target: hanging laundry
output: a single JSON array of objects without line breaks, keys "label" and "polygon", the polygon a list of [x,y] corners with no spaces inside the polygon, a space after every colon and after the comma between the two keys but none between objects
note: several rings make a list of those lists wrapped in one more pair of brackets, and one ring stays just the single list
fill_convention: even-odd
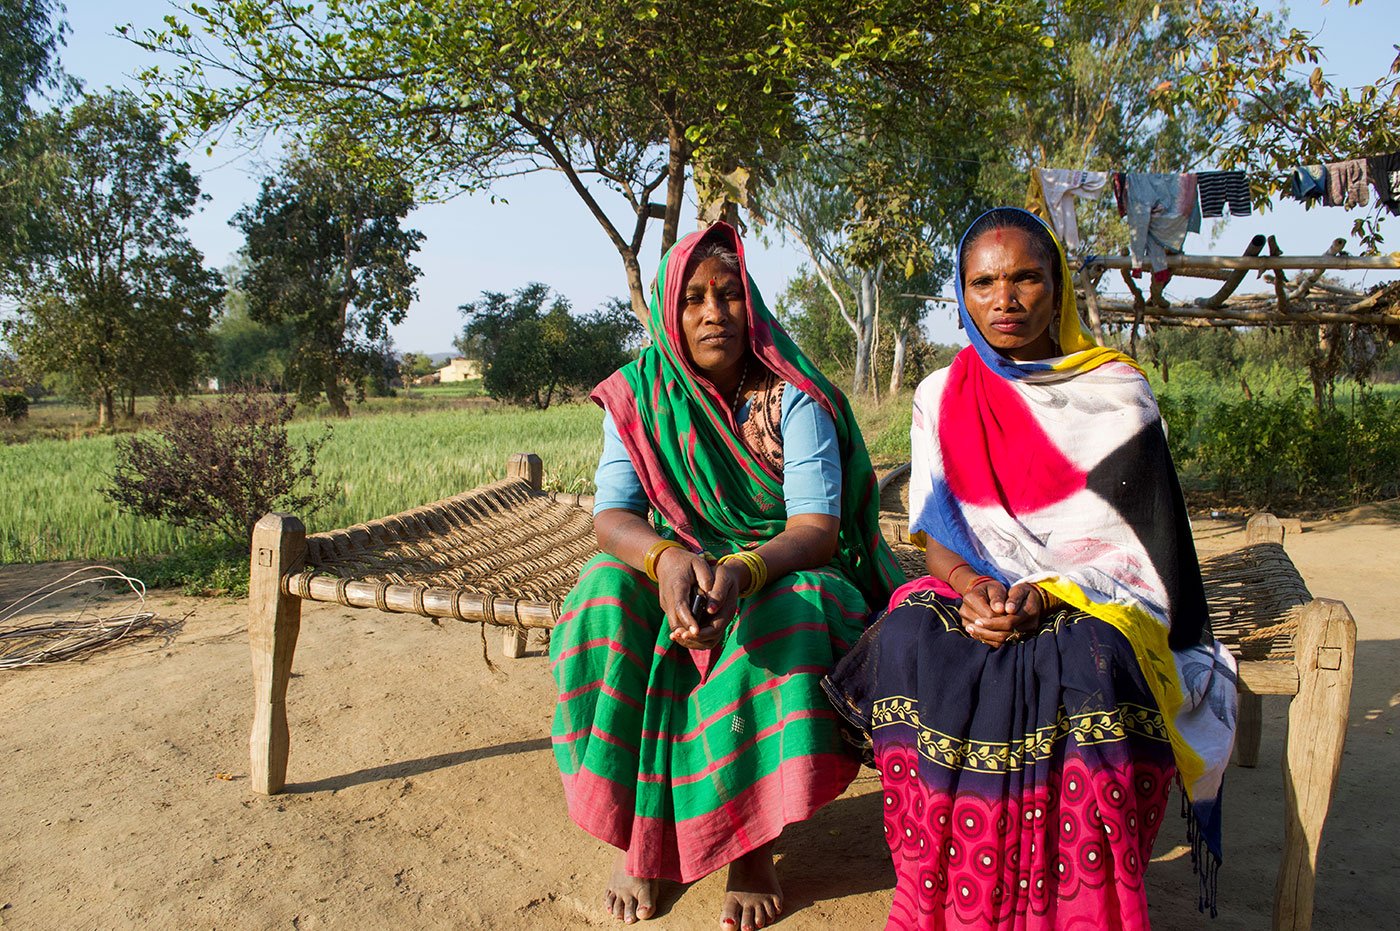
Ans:
[{"label": "hanging laundry", "polygon": [[1030,170],[1026,199],[1025,209],[1036,216],[1049,223],[1051,218],[1037,169]]},{"label": "hanging laundry", "polygon": [[1120,217],[1126,216],[1127,210],[1127,175],[1121,171],[1114,171],[1112,175],[1112,187]]},{"label": "hanging laundry", "polygon": [[1328,181],[1327,169],[1322,164],[1297,166],[1293,171],[1291,177],[1292,194],[1295,199],[1302,201],[1308,201],[1326,196]]},{"label": "hanging laundry", "polygon": [[1327,193],[1323,203],[1329,206],[1340,206],[1348,209],[1367,206],[1369,202],[1369,191],[1370,181],[1367,160],[1363,158],[1330,163],[1326,163],[1327,177]]},{"label": "hanging laundry", "polygon": [[1165,271],[1167,252],[1180,253],[1187,232],[1200,232],[1201,216],[1195,173],[1128,173],[1126,180],[1127,221],[1130,229],[1129,246],[1135,268],[1148,261],[1156,272]]},{"label": "hanging laundry", "polygon": [[1238,217],[1251,215],[1251,205],[1249,188],[1243,171],[1232,170],[1228,171],[1197,171],[1197,180],[1203,217],[1209,218],[1222,217],[1227,203],[1231,214]]},{"label": "hanging laundry", "polygon": [[1108,185],[1109,177],[1108,172],[1064,169],[1050,169],[1036,168],[1032,173],[1038,176],[1049,216],[1048,220],[1067,248],[1072,252],[1078,252],[1080,242],[1075,209],[1075,198],[1092,199],[1099,197]]},{"label": "hanging laundry", "polygon": [[1370,181],[1376,192],[1378,202],[1386,208],[1393,215],[1400,215],[1400,151],[1367,158]]}]

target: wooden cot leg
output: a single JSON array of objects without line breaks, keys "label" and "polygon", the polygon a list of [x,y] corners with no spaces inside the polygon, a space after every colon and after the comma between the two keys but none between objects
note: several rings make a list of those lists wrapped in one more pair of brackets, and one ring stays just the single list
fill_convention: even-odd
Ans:
[{"label": "wooden cot leg", "polygon": [[1321,834],[1335,786],[1344,744],[1352,682],[1356,635],[1355,622],[1343,602],[1317,598],[1304,608],[1296,634],[1296,656],[1300,688],[1290,704],[1286,751],[1283,764],[1285,799],[1285,843],[1276,886],[1273,922],[1275,931],[1308,931],[1312,923],[1316,867]]},{"label": "wooden cot leg", "polygon": [[505,627],[502,634],[502,648],[505,656],[513,659],[522,657],[525,653],[527,645],[527,632],[523,629],[511,627]]},{"label": "wooden cot leg", "polygon": [[1257,767],[1262,729],[1262,696],[1245,688],[1238,693],[1238,711],[1235,747],[1237,765],[1248,768]]},{"label": "wooden cot leg", "polygon": [[282,577],[300,567],[305,555],[305,527],[295,516],[274,513],[262,517],[252,534],[248,624],[253,672],[254,712],[250,743],[250,780],[255,791],[272,795],[284,788],[289,747],[285,699],[301,617],[301,598],[282,593]]},{"label": "wooden cot leg", "polygon": [[[535,493],[542,492],[543,476],[542,458],[532,453],[514,453],[508,461],[506,477],[524,479]],[[505,627],[502,633],[502,649],[505,657],[514,659],[522,657],[525,653],[527,644],[527,633],[523,628]]]}]

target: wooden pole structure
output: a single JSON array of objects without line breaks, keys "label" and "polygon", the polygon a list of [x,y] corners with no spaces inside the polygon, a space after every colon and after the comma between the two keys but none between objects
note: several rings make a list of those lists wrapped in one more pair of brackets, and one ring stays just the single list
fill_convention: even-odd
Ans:
[{"label": "wooden pole structure", "polygon": [[254,791],[272,795],[284,788],[289,748],[289,735],[285,699],[300,624],[301,598],[283,593],[282,578],[301,567],[306,552],[304,523],[292,515],[273,513],[264,516],[255,526],[251,543],[248,623],[254,686],[254,712],[250,740],[250,780]]},{"label": "wooden pole structure", "polygon": [[[1384,325],[1400,325],[1400,309],[1390,313],[1353,313],[1325,310],[1299,310],[1280,313],[1275,310],[1243,310],[1228,308],[1218,310],[1186,307],[1149,307],[1144,310],[1145,319],[1154,322],[1153,318],[1203,321],[1200,325],[1243,326],[1342,323]],[[1131,323],[1136,313],[1134,306],[1125,302],[1105,300],[1100,305],[1100,313],[1105,318],[1111,318],[1112,322]]]},{"label": "wooden pole structure", "polygon": [[1100,344],[1105,343],[1105,338],[1096,285],[1090,274],[1088,266],[1084,266],[1080,272],[1080,279],[1085,298],[1088,322],[1092,333],[1096,341]]},{"label": "wooden pole structure", "polygon": [[[507,478],[522,479],[528,483],[533,492],[541,493],[543,483],[543,467],[541,457],[532,453],[516,453],[511,456],[507,469]],[[502,642],[503,654],[508,658],[516,659],[524,656],[527,645],[527,631],[520,626],[503,627]]]},{"label": "wooden pole structure", "polygon": [[[1174,272],[1189,272],[1195,270],[1265,270],[1294,269],[1353,270],[1400,269],[1400,252],[1385,255],[1369,256],[1352,256],[1330,255],[1302,256],[1273,255],[1269,256],[1239,256],[1169,255],[1166,260],[1168,269]],[[1086,259],[1086,263],[1104,268],[1133,268],[1131,256],[1093,256]]]}]

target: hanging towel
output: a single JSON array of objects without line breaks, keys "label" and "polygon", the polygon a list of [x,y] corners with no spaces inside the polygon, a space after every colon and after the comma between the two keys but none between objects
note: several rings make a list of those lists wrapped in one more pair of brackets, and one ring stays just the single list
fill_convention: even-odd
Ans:
[{"label": "hanging towel", "polygon": [[1295,167],[1291,176],[1292,194],[1295,199],[1302,201],[1308,201],[1325,196],[1327,190],[1328,176],[1326,167],[1320,164]]},{"label": "hanging towel", "polygon": [[1135,268],[1148,262],[1156,272],[1165,271],[1167,253],[1181,251],[1187,233],[1200,231],[1201,215],[1195,173],[1128,173],[1127,178],[1127,220],[1130,231],[1129,246]]},{"label": "hanging towel", "polygon": [[1323,203],[1329,206],[1340,206],[1348,209],[1367,206],[1369,202],[1369,174],[1367,160],[1362,158],[1326,164],[1327,176],[1327,192]]},{"label": "hanging towel", "polygon": [[1394,152],[1385,155],[1373,156],[1367,159],[1370,181],[1376,192],[1378,203],[1384,206],[1393,215],[1400,215],[1400,152]]},{"label": "hanging towel", "polygon": [[1244,172],[1236,170],[1229,171],[1205,171],[1196,173],[1203,217],[1211,218],[1224,216],[1224,209],[1227,203],[1232,216],[1249,216],[1251,212],[1250,192]]},{"label": "hanging towel", "polygon": [[1109,184],[1108,172],[1062,169],[1050,169],[1036,168],[1032,173],[1038,175],[1048,214],[1047,219],[1066,247],[1072,252],[1077,252],[1080,244],[1075,207],[1075,198],[1093,199],[1099,197]]}]

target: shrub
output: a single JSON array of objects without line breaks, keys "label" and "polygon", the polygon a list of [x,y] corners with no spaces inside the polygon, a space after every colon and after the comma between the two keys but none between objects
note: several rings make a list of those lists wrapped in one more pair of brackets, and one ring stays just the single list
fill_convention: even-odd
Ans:
[{"label": "shrub", "polygon": [[212,543],[195,543],[167,556],[138,558],[127,563],[125,568],[128,573],[143,580],[150,588],[179,589],[184,594],[192,596],[224,595],[237,598],[247,597],[249,578],[249,554],[245,548],[225,541]]},{"label": "shrub", "polygon": [[207,404],[183,405],[161,402],[153,418],[154,430],[119,442],[112,484],[102,492],[123,511],[175,525],[217,530],[236,540],[248,541],[254,524],[267,512],[281,509],[308,515],[327,503],[331,493],[320,491],[315,474],[316,456],[329,431],[297,448],[288,438],[287,427],[296,405],[285,397],[242,393],[225,396]]},{"label": "shrub", "polygon": [[23,390],[0,390],[0,418],[10,422],[15,422],[28,416],[29,400],[28,396]]},{"label": "shrub", "polygon": [[1198,444],[1194,451],[1195,462],[1215,481],[1218,492],[1236,495],[1251,506],[1269,506],[1294,498],[1315,507],[1357,502],[1396,494],[1400,489],[1400,405],[1366,393],[1349,409],[1342,407],[1318,409],[1301,389],[1287,396],[1219,403],[1199,417]]}]

